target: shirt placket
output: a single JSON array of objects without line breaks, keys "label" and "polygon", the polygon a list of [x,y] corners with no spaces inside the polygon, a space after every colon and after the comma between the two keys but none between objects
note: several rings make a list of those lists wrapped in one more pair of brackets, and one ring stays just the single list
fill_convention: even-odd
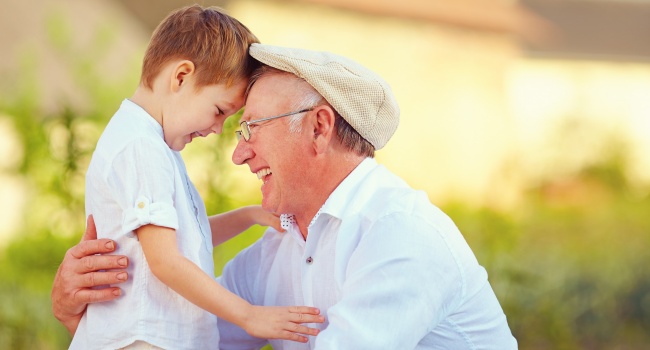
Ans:
[{"label": "shirt placket", "polygon": [[322,230],[318,228],[322,225],[318,219],[321,212],[320,210],[314,217],[308,227],[308,232],[301,263],[302,269],[301,273],[302,277],[302,281],[303,297],[307,305],[314,305],[314,292],[313,288],[315,275],[314,277],[315,264],[319,263],[317,253],[318,243]]},{"label": "shirt placket", "polygon": [[199,209],[195,197],[201,199],[190,181],[186,171],[185,172],[184,164],[179,164],[182,168],[184,170],[182,174],[188,196],[187,197],[190,202],[190,206],[192,209],[192,213],[195,221],[203,239],[206,247],[209,251],[211,244],[212,240],[212,236],[211,232],[205,232],[204,228],[201,222],[199,215]]}]

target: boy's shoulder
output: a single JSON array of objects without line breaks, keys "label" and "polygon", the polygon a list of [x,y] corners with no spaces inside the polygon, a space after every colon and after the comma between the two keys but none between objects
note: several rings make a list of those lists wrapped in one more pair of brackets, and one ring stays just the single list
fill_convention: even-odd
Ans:
[{"label": "boy's shoulder", "polygon": [[105,153],[105,157],[111,158],[128,148],[141,149],[139,148],[158,149],[166,154],[171,152],[164,142],[162,131],[162,127],[149,115],[136,105],[126,99],[109,121],[98,141],[95,151]]}]

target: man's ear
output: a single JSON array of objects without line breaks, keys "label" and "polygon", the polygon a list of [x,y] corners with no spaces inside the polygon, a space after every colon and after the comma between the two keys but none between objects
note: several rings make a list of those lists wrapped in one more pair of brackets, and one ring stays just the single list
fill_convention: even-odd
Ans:
[{"label": "man's ear", "polygon": [[312,124],[314,141],[313,139],[314,150],[318,153],[324,153],[332,139],[335,137],[335,125],[336,115],[334,111],[330,106],[323,105],[316,107],[315,112],[316,112]]},{"label": "man's ear", "polygon": [[176,92],[184,85],[187,84],[187,78],[192,75],[195,71],[195,66],[193,62],[188,60],[183,60],[176,63],[172,72],[170,83],[170,87],[171,91]]}]

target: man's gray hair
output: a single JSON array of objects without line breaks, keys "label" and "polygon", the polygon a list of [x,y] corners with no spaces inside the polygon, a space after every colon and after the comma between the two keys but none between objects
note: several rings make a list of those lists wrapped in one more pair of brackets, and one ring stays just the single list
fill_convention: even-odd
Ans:
[{"label": "man's gray hair", "polygon": [[[318,92],[300,78],[306,87],[302,89],[302,97],[298,100],[293,103],[291,111],[295,111],[312,108],[313,107],[324,104],[327,104],[327,102]],[[289,118],[289,131],[292,133],[296,133],[302,131],[302,122],[306,114],[307,113],[301,113],[294,115]],[[300,79],[297,76],[296,79]]]},{"label": "man's gray hair", "polygon": [[[324,97],[305,80],[293,74],[266,65],[262,65],[254,71],[250,79],[246,92],[247,97],[253,84],[263,76],[271,74],[279,74],[288,76],[294,78],[299,85],[302,94],[301,98],[293,103],[291,111],[296,111],[310,108],[326,104],[336,113],[335,127],[338,140],[347,149],[361,156],[370,157],[374,157],[375,147],[368,141],[361,136],[336,110]],[[301,132],[302,122],[306,114],[305,112],[289,117],[289,131],[293,133]]]}]

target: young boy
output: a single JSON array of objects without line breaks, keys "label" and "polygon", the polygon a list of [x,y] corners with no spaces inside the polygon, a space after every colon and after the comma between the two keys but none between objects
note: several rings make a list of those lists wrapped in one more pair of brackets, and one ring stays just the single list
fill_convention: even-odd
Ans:
[{"label": "young boy", "polygon": [[257,206],[249,207],[208,218],[202,201],[187,175],[180,152],[193,138],[221,132],[224,120],[243,106],[245,87],[255,63],[248,55],[248,46],[258,40],[244,25],[216,9],[195,5],[172,12],[155,30],[145,55],[140,85],[132,97],[124,101],[107,126],[98,143],[87,172],[86,185],[86,213],[94,216],[98,233],[117,241],[120,253],[131,257],[128,273],[132,276],[123,286],[123,296],[111,302],[89,305],[71,344],[70,349],[164,348],[169,349],[219,349],[216,315],[244,328],[251,335],[263,338],[279,338],[305,342],[307,338],[298,334],[316,335],[318,331],[299,324],[324,321],[317,308],[307,307],[268,307],[254,306],[224,289],[214,279],[212,248],[255,223],[270,225],[277,219]]}]

